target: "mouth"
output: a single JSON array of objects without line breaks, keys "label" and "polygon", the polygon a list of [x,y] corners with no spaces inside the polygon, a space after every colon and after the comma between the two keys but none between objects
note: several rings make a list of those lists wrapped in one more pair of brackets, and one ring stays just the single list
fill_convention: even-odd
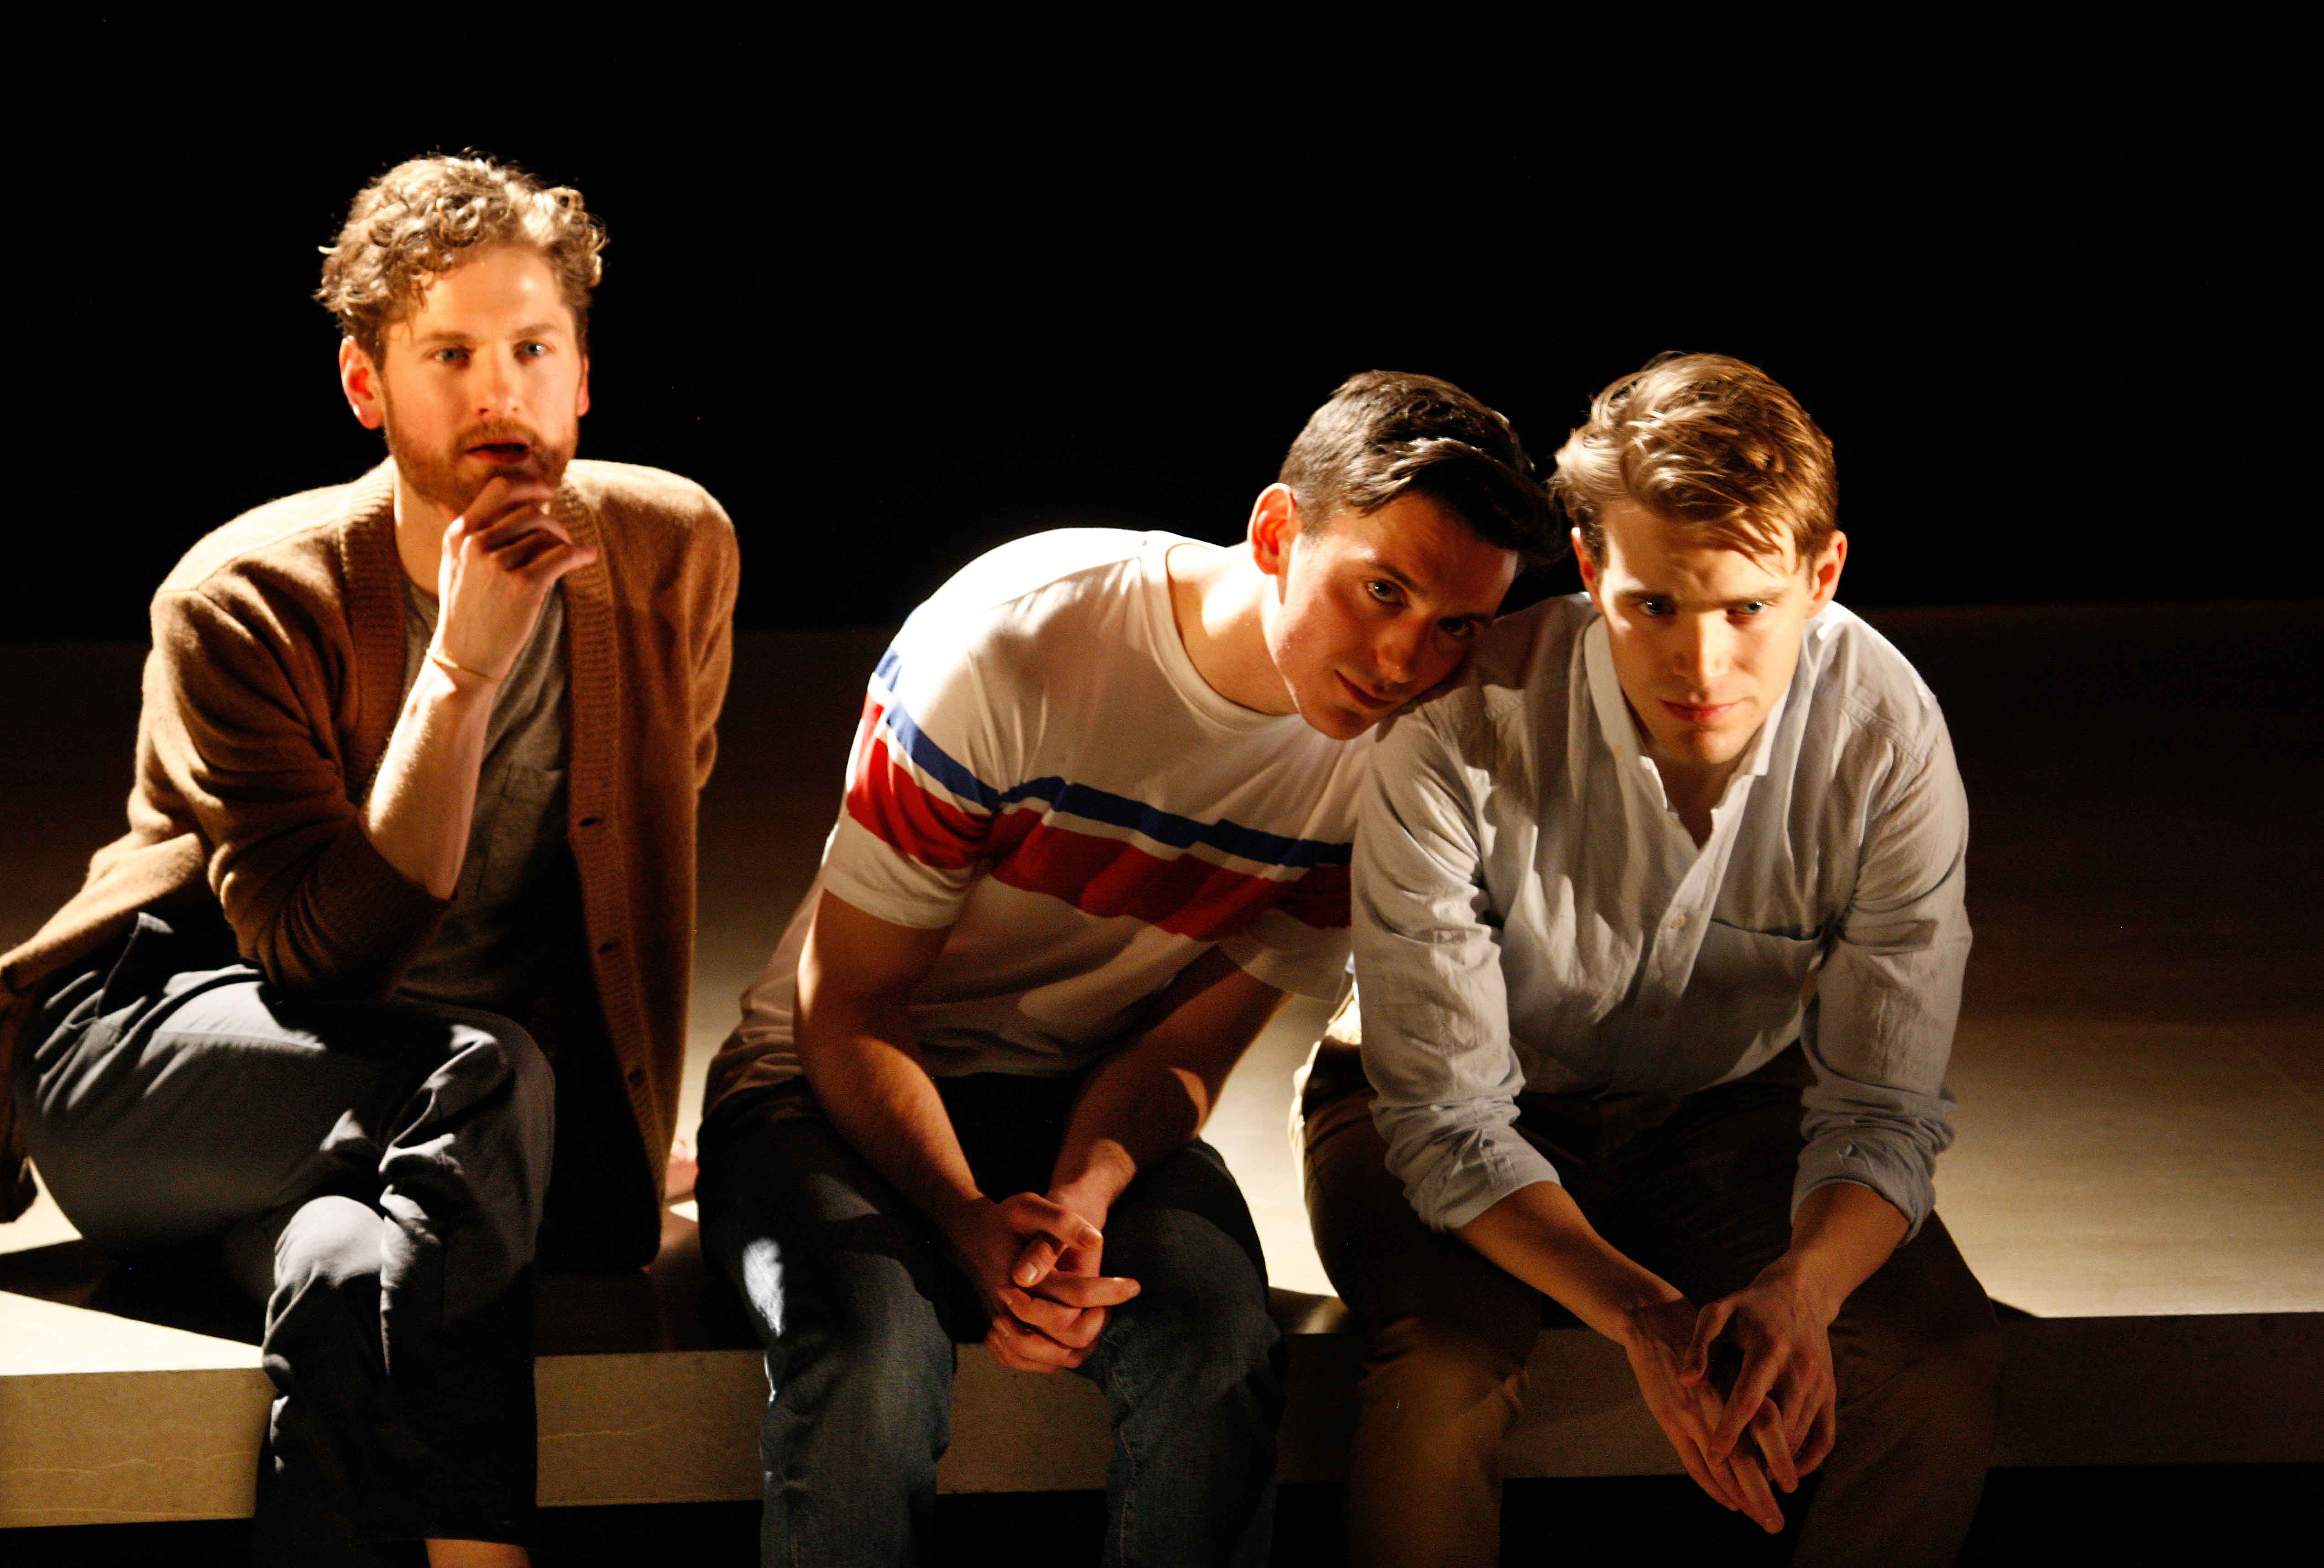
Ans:
[{"label": "mouth", "polygon": [[1664,699],[1662,705],[1666,712],[1688,724],[1701,726],[1715,725],[1735,714],[1742,705],[1739,701],[1719,704],[1686,704]]},{"label": "mouth", "polygon": [[1370,710],[1384,711],[1396,706],[1401,699],[1397,696],[1379,695],[1342,674],[1338,677],[1360,707]]},{"label": "mouth", "polygon": [[466,455],[493,465],[512,466],[523,464],[529,460],[532,448],[530,442],[521,439],[507,439],[479,443],[465,447]]}]

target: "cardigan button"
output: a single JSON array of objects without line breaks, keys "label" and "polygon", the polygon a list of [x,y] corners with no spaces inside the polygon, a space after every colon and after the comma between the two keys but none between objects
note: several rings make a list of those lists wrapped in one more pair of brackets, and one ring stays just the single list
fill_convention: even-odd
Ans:
[{"label": "cardigan button", "polygon": [[599,955],[610,955],[617,950],[619,944],[615,941],[608,941],[599,945],[596,951]]},{"label": "cardigan button", "polygon": [[599,816],[587,816],[579,819],[578,826],[586,827],[593,827],[599,825],[602,819]]}]

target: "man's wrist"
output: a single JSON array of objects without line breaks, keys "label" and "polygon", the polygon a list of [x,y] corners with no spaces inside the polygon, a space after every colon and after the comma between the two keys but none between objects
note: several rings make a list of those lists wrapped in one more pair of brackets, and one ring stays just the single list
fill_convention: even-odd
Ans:
[{"label": "man's wrist", "polygon": [[426,655],[428,659],[449,675],[467,678],[488,686],[497,686],[504,679],[504,676],[493,674],[455,659],[436,646],[429,646]]},{"label": "man's wrist", "polygon": [[422,662],[412,693],[414,700],[463,713],[475,709],[489,715],[502,683],[475,671],[452,666],[438,658],[432,648]]},{"label": "man's wrist", "polygon": [[1781,1292],[1794,1301],[1803,1317],[1827,1330],[1836,1319],[1846,1297],[1825,1268],[1820,1267],[1815,1258],[1790,1250],[1768,1265],[1757,1277],[1755,1285]]},{"label": "man's wrist", "polygon": [[952,1241],[955,1247],[964,1248],[968,1240],[984,1222],[995,1206],[982,1192],[959,1193],[947,1191],[934,1196],[928,1205],[929,1217],[940,1232]]},{"label": "man's wrist", "polygon": [[1694,1308],[1681,1291],[1658,1281],[1659,1289],[1649,1287],[1618,1308],[1606,1334],[1628,1352],[1651,1341],[1667,1341],[1683,1314],[1690,1329]]},{"label": "man's wrist", "polygon": [[1050,1200],[1102,1231],[1104,1226],[1113,1199],[1119,1195],[1120,1185],[1107,1180],[1102,1173],[1091,1172],[1071,1180],[1055,1183],[1047,1194]]}]

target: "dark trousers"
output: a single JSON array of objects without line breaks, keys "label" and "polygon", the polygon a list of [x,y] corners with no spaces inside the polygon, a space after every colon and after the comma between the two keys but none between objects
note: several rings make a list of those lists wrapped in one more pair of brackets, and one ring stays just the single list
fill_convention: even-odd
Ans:
[{"label": "dark trousers", "polygon": [[[1319,1062],[1305,1103],[1306,1185],[1312,1223],[1324,1268],[1369,1339],[1348,1499],[1351,1557],[1360,1564],[1489,1564],[1499,1558],[1499,1451],[1522,1400],[1526,1360],[1541,1328],[1576,1320],[1452,1235],[1424,1227],[1384,1165],[1386,1148],[1370,1117],[1370,1094],[1351,1056]],[[1910,1565],[1951,1563],[1976,1512],[1993,1435],[2002,1347],[1991,1305],[1935,1215],[1850,1297],[1830,1332],[1839,1391],[1836,1440],[1794,1551],[1794,1563]],[[1702,1304],[1742,1287],[1787,1248],[1806,1067],[1795,1048],[1748,1078],[1675,1101],[1635,1095],[1521,1095],[1518,1129],[1547,1156],[1584,1214],[1608,1241]],[[1652,1557],[1653,1521],[1638,1520],[1638,1545]]]},{"label": "dark trousers", "polygon": [[30,1022],[13,1084],[30,1151],[63,1211],[92,1243],[128,1260],[212,1245],[266,1309],[263,1362],[277,1390],[262,1458],[254,1537],[259,1563],[346,1565],[397,1560],[392,1543],[436,1536],[526,1543],[530,1536],[535,1487],[530,1277],[551,1162],[556,1094],[550,1066],[526,1031],[499,1015],[425,1003],[315,1003],[286,997],[235,956],[220,931],[143,914],[125,944],[62,981]]},{"label": "dark trousers", "polygon": [[[766,1347],[771,1398],[762,1432],[765,1490],[761,1562],[784,1568],[925,1562],[939,1460],[946,1447],[955,1342],[982,1342],[989,1326],[973,1287],[949,1259],[936,1231],[831,1126],[801,1087],[740,1095],[717,1107],[703,1130],[700,1193],[706,1249],[738,1287]],[[1103,1272],[1139,1279],[1141,1294],[1118,1308],[1079,1373],[1105,1392],[1113,1422],[1104,1562],[1110,1564],[1264,1563],[1270,1542],[1281,1383],[1279,1334],[1269,1315],[1261,1248],[1242,1196],[1217,1153],[1198,1140],[1141,1173],[1114,1204],[1104,1228]],[[1047,1189],[1077,1083],[984,1074],[937,1084],[980,1189],[995,1198]],[[1052,1555],[1040,1542],[1014,1542],[1002,1554]]]}]

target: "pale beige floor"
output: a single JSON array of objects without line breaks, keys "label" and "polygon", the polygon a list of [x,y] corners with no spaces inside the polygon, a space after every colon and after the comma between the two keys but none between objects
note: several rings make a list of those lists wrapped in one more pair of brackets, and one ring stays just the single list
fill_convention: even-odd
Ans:
[{"label": "pale beige floor", "polygon": [[[2042,1316],[2324,1310],[2324,987],[2319,983],[2317,746],[2293,730],[2267,687],[2279,641],[2314,638],[2317,611],[2292,605],[2256,630],[2246,609],[1906,612],[1879,617],[1946,701],[1977,816],[1970,903],[1979,933],[1951,1080],[1961,1102],[1959,1144],[1940,1162],[1940,1208],[1993,1296]],[[862,680],[882,641],[878,633],[777,632],[742,637],[720,769],[704,800],[702,915],[684,1121],[698,1113],[702,1071],[810,875],[830,818]],[[88,850],[118,830],[136,705],[137,650],[105,645],[0,647],[0,949],[23,938],[75,886]],[[1323,1294],[1285,1130],[1291,1074],[1318,1021],[1310,1010],[1273,1028],[1238,1071],[1210,1129],[1245,1185],[1278,1286]],[[71,1234],[46,1204],[0,1233],[1,1252]]]}]

